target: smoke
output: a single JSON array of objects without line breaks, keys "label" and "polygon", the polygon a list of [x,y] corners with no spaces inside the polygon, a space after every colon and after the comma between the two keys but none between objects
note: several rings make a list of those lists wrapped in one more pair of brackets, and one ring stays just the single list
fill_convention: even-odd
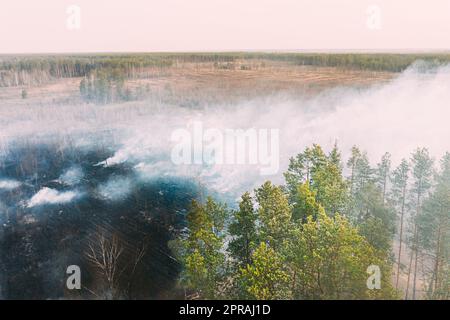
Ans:
[{"label": "smoke", "polygon": [[63,204],[68,203],[75,199],[79,194],[73,191],[69,191],[61,192],[57,190],[45,187],[44,187],[35,194],[28,202],[27,207],[30,208],[41,205],[52,204]]},{"label": "smoke", "polygon": [[[190,177],[221,193],[233,192],[238,193],[252,188],[268,179],[280,184],[283,180],[282,173],[287,167],[289,158],[313,143],[318,143],[328,151],[336,141],[345,159],[354,144],[367,151],[372,162],[376,162],[384,152],[391,152],[394,165],[418,147],[428,147],[433,157],[439,157],[450,148],[449,106],[450,96],[450,68],[446,66],[432,69],[423,63],[417,63],[389,82],[365,88],[341,87],[326,90],[314,97],[306,97],[280,94],[242,102],[235,105],[210,105],[194,110],[172,105],[164,105],[156,101],[133,102],[106,106],[31,106],[19,111],[12,106],[5,105],[0,112],[0,144],[2,153],[8,153],[8,145],[19,138],[41,142],[55,139],[66,145],[78,148],[102,147],[112,151],[112,156],[99,162],[98,166],[107,168],[126,163],[134,168],[137,179],[152,179],[159,176],[177,176]],[[170,140],[172,132],[179,129],[192,130],[192,123],[201,122],[204,128],[222,131],[229,129],[278,129],[280,134],[280,170],[274,176],[260,176],[261,165],[238,164],[176,165],[169,159],[174,142]],[[100,195],[108,199],[116,199],[126,196],[133,183],[129,178],[116,177],[97,188]],[[42,189],[29,203],[37,204],[45,198],[49,201],[71,201],[75,196],[74,192],[60,193],[50,189]],[[59,178],[70,186],[84,175],[75,168]],[[0,188],[12,185],[0,180]]]},{"label": "smoke", "polygon": [[69,186],[72,186],[80,183],[83,178],[83,172],[81,168],[77,167],[71,167],[60,176],[57,181]]},{"label": "smoke", "polygon": [[6,190],[12,190],[17,188],[20,187],[21,183],[20,182],[15,180],[6,179],[4,180],[0,180],[0,191],[1,189]]},{"label": "smoke", "polygon": [[133,182],[129,177],[114,177],[109,179],[106,183],[99,186],[98,191],[102,198],[106,200],[115,201],[122,200],[126,198],[132,190]]}]

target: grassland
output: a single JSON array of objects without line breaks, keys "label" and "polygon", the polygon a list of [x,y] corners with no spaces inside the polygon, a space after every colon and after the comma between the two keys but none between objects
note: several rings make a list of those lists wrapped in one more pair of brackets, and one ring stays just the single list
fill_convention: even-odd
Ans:
[{"label": "grassland", "polygon": [[[366,65],[364,61],[389,60],[388,56],[346,55],[269,54],[261,53],[229,53],[205,54],[156,54],[64,55],[42,56],[38,55],[18,56],[0,56],[0,101],[13,102],[18,105],[34,103],[73,104],[88,102],[111,102],[147,99],[190,107],[213,103],[232,103],[241,98],[251,99],[272,94],[306,95],[314,94],[323,89],[338,86],[366,86],[391,79],[396,74],[386,66],[376,68],[372,65]],[[83,99],[80,85],[83,79],[89,81],[88,85],[94,87],[92,96],[101,95],[101,99]],[[404,64],[415,62],[416,57],[407,56]],[[26,99],[21,95],[26,89]]]}]

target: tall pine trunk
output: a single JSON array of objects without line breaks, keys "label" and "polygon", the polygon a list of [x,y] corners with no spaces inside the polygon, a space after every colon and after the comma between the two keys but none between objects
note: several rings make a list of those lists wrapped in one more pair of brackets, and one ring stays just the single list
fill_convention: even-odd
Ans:
[{"label": "tall pine trunk", "polygon": [[420,212],[421,192],[419,188],[417,195],[417,198],[416,215],[414,223],[415,224],[414,231],[414,244],[415,258],[414,267],[413,288],[413,294],[412,299],[415,300],[416,294],[416,288],[417,270],[417,266],[419,249],[418,242],[419,238],[418,234],[419,232],[417,223],[417,219],[419,216]]},{"label": "tall pine trunk", "polygon": [[398,285],[400,272],[400,268],[402,248],[403,229],[404,211],[405,205],[406,187],[406,183],[403,188],[401,214],[400,222],[399,241],[399,248],[397,266],[396,286],[396,289],[398,289]]},{"label": "tall pine trunk", "polygon": [[438,231],[436,249],[436,254],[434,270],[434,292],[437,291],[438,287],[438,283],[439,267],[440,254],[441,238],[441,224],[439,224]]},{"label": "tall pine trunk", "polygon": [[[412,265],[414,257],[415,250],[413,246],[411,249],[411,250],[409,266],[408,270],[407,283],[406,291],[405,296],[405,300],[407,300],[408,299],[410,283],[410,280]],[[415,224],[414,233],[414,239],[417,229],[416,231],[417,226]]]},{"label": "tall pine trunk", "polygon": [[415,256],[414,269],[413,286],[413,294],[412,299],[415,300],[416,298],[416,287],[417,271],[418,257],[419,251],[417,246],[416,245],[415,252]]}]

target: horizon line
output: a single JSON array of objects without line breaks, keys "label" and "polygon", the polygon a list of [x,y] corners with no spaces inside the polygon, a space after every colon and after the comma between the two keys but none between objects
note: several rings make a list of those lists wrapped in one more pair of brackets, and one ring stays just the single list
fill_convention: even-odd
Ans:
[{"label": "horizon line", "polygon": [[450,53],[450,48],[430,48],[426,49],[420,48],[411,48],[391,49],[387,48],[383,49],[364,49],[360,48],[338,49],[318,49],[240,49],[204,50],[153,50],[143,51],[145,50],[129,51],[116,50],[108,51],[59,51],[37,52],[0,52],[0,56],[17,55],[78,55],[101,54],[158,54],[181,53],[260,53],[336,53],[352,53],[356,54],[373,53],[393,53],[397,54],[430,53]]}]

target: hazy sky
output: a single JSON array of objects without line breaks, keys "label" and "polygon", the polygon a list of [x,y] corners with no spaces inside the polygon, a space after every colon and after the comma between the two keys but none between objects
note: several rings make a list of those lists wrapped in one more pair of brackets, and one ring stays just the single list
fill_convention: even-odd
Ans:
[{"label": "hazy sky", "polygon": [[[147,51],[194,51],[249,50],[379,49],[450,49],[450,0],[380,0],[376,1],[356,0],[71,0],[0,0],[0,53],[39,52]],[[73,4],[80,8],[79,30],[76,10],[67,13],[67,8]]]}]

